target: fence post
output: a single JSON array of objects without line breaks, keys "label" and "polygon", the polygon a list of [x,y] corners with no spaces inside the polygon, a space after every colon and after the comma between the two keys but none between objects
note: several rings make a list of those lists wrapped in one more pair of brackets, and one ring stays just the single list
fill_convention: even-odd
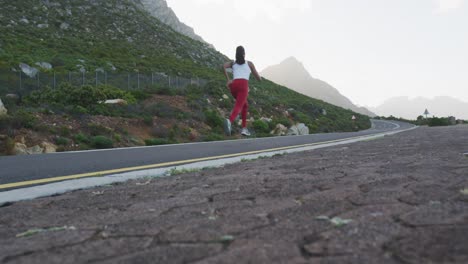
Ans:
[{"label": "fence post", "polygon": [[20,69],[20,79],[19,77],[20,85],[20,91],[22,91],[22,72]]}]

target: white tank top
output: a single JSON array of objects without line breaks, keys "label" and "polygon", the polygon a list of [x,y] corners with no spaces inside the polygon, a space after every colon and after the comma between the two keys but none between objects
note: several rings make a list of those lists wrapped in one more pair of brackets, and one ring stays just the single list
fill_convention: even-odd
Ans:
[{"label": "white tank top", "polygon": [[251,72],[249,65],[247,60],[244,64],[240,65],[234,62],[232,66],[233,72],[233,79],[242,79],[249,80]]}]

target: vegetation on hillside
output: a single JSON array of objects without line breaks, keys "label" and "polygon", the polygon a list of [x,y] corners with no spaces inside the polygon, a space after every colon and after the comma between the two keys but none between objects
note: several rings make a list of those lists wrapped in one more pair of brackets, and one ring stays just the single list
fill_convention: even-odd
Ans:
[{"label": "vegetation on hillside", "polygon": [[[0,71],[18,70],[19,63],[26,63],[32,66],[37,62],[49,62],[54,68],[41,71],[93,71],[100,67],[106,71],[125,72],[159,72],[166,75],[202,78],[209,81],[205,86],[190,85],[183,89],[173,89],[165,85],[146,85],[137,90],[122,90],[112,86],[100,85],[76,86],[64,83],[54,88],[46,87],[31,93],[19,93],[18,97],[7,97],[0,95],[8,110],[9,115],[0,119],[0,153],[10,154],[15,142],[26,141],[28,146],[46,141],[59,145],[59,150],[71,150],[142,145],[157,145],[184,142],[221,140],[227,138],[223,135],[222,122],[232,109],[234,100],[225,86],[220,66],[227,58],[207,45],[177,33],[138,7],[138,1],[120,0],[99,1],[89,0],[10,1],[0,0],[0,4],[5,11],[0,16]],[[271,136],[270,132],[280,123],[287,127],[296,123],[304,123],[309,127],[311,133],[353,131],[370,128],[369,117],[311,98],[266,80],[262,82],[252,81],[250,87],[249,107],[250,127],[255,137]],[[114,105],[102,104],[106,99],[124,99],[126,103]],[[0,75],[0,83],[11,77],[13,74]],[[357,117],[356,121],[351,120],[352,115]],[[234,124],[234,129],[239,129],[238,124]]]},{"label": "vegetation on hillside", "polygon": [[136,1],[122,0],[97,1],[87,0],[61,0],[39,1],[32,0],[12,1],[0,0],[2,11],[0,18],[0,68],[17,68],[20,62],[28,64],[33,66],[36,62],[48,62],[52,64],[55,71],[77,71],[83,69],[93,72],[98,67],[109,71],[113,70],[131,72],[164,72],[171,75],[196,76],[203,78],[211,78],[215,77],[214,71],[208,69],[220,64],[225,60],[225,56],[210,48],[207,44],[199,42],[176,32],[140,8]]}]

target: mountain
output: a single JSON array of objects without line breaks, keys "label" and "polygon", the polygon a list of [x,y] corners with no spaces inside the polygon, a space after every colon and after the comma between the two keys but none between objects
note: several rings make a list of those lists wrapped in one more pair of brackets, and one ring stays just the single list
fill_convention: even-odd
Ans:
[{"label": "mountain", "polygon": [[321,80],[313,78],[303,65],[303,64],[293,57],[289,57],[280,64],[268,67],[261,72],[261,75],[277,83],[288,87],[298,92],[313,98],[316,98],[335,105],[369,116],[375,116],[375,114],[363,107],[359,107],[353,104],[349,99],[344,96],[335,88],[329,84]]},{"label": "mountain", "polygon": [[440,96],[430,99],[421,97],[413,98],[413,99],[403,96],[401,97],[395,97],[387,100],[381,105],[370,109],[380,116],[388,116],[392,115],[396,117],[402,117],[408,119],[415,120],[418,116],[423,115],[426,108],[430,114],[429,116],[444,117],[453,116],[459,119],[463,119],[468,120],[468,103],[449,96]]},{"label": "mountain", "polygon": [[[191,38],[198,38],[180,22],[164,0],[109,0],[105,1],[87,0],[28,0],[14,1],[0,0],[1,11],[0,20],[0,69],[18,68],[19,63],[31,65],[41,62],[46,62],[52,65],[54,71],[76,71],[80,70],[93,71],[98,68],[109,70],[132,72],[149,72],[153,71],[176,75],[204,77],[213,76],[211,68],[218,68],[227,58],[207,44]],[[185,32],[189,37],[181,35],[178,31]]]},{"label": "mountain", "polygon": [[174,12],[167,4],[166,0],[140,0],[141,2],[149,13],[160,20],[162,22],[168,25],[173,29],[178,32],[191,38],[198,41],[205,42],[200,36],[196,35],[193,29],[180,21]]}]

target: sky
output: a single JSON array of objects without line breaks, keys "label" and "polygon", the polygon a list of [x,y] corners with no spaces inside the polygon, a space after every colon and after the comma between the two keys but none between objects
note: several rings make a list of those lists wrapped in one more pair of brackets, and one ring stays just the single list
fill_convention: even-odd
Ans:
[{"label": "sky", "polygon": [[468,0],[253,0],[166,0],[181,21],[194,28],[195,32],[225,55],[234,58],[236,46],[243,45],[246,50],[246,58],[254,62],[259,70],[279,63],[292,55],[302,62],[312,76],[327,82],[336,88],[354,103],[361,106],[376,106],[382,104],[385,100],[397,96],[422,97],[452,96],[468,103]]}]

